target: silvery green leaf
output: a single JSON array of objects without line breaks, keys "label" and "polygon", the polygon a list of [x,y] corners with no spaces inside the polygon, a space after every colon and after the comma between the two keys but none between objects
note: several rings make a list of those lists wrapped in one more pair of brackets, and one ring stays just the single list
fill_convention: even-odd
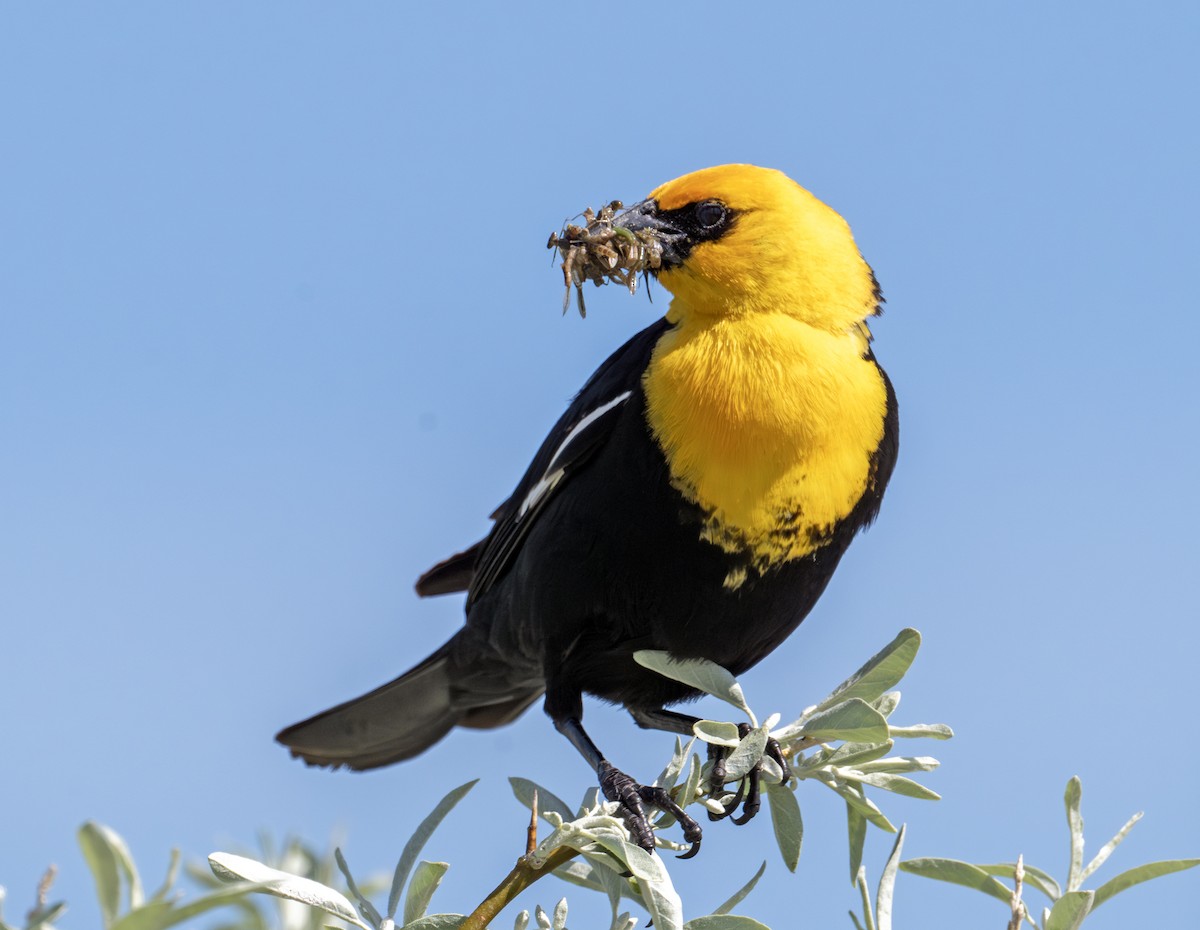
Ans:
[{"label": "silvery green leaf", "polygon": [[821,780],[844,798],[848,804],[859,810],[869,822],[889,833],[896,833],[896,828],[873,802],[853,786],[837,780],[829,779]]},{"label": "silvery green leaf", "polygon": [[[1035,888],[1053,901],[1061,897],[1062,891],[1056,880],[1044,871],[1023,863],[1024,877],[1024,883]],[[1013,879],[1015,875],[1016,863],[981,864],[979,867],[990,875],[1002,878]]]},{"label": "silvery green leaf", "polygon": [[876,899],[876,917],[879,930],[892,930],[892,910],[895,880],[907,825],[902,825],[880,878]]},{"label": "silvery green leaf", "polygon": [[813,710],[811,708],[799,717],[786,725],[773,731],[772,736],[783,745],[798,738],[804,727],[807,718],[807,714]]},{"label": "silvery green leaf", "polygon": [[208,860],[213,873],[223,881],[243,880],[261,884],[265,892],[315,907],[366,930],[371,930],[359,917],[350,901],[341,893],[318,882],[271,868],[251,859],[226,853],[217,852],[210,855]]},{"label": "silvery green leaf", "polygon": [[694,723],[693,730],[696,737],[706,743],[734,748],[740,741],[739,729],[736,724],[723,721],[701,720]]},{"label": "silvery green leaf", "polygon": [[1043,930],[1078,930],[1093,906],[1094,891],[1072,891],[1063,895],[1053,906],[1045,923]]},{"label": "silvery green leaf", "polygon": [[818,741],[840,740],[858,742],[882,743],[889,738],[887,721],[880,713],[860,698],[855,697],[814,713],[804,723],[800,735]]},{"label": "silvery green leaf", "polygon": [[595,809],[601,800],[598,786],[585,789],[582,801],[576,812],[573,816],[576,818],[584,816],[589,811]]},{"label": "silvery green leaf", "polygon": [[66,902],[59,902],[37,907],[27,915],[24,930],[35,930],[53,923],[67,910]]},{"label": "silvery green leaf", "polygon": [[431,862],[422,860],[417,866],[408,887],[403,910],[403,919],[406,926],[424,915],[434,892],[438,887],[449,866],[447,862]]},{"label": "silvery green leaf", "polygon": [[554,870],[555,875],[568,883],[602,893],[606,890],[598,878],[599,871],[587,862],[579,859],[574,859],[565,863]]},{"label": "silvery green leaf", "polygon": [[865,773],[853,770],[839,769],[839,777],[851,781],[855,781],[871,785],[898,794],[924,800],[940,800],[940,795],[917,782],[903,776],[886,773]]},{"label": "silvery green leaf", "polygon": [[348,889],[358,905],[359,911],[375,929],[381,927],[383,920],[382,916],[366,896],[361,892],[343,855],[340,848],[335,848],[334,853],[336,864],[347,884]]},{"label": "silvery green leaf", "polygon": [[920,635],[915,629],[904,629],[893,640],[832,692],[815,707],[817,711],[824,710],[850,698],[860,698],[866,701],[874,701],[902,679],[916,655],[920,645]]},{"label": "silvery green leaf", "polygon": [[661,859],[633,844],[625,841],[621,841],[623,845],[623,854],[622,859],[631,873],[637,878],[651,883],[664,881],[670,882],[665,866]]},{"label": "silvery green leaf", "polygon": [[[855,768],[864,773],[884,772],[888,773],[923,772],[932,771],[940,766],[940,762],[932,757],[919,756],[921,757],[892,757],[853,763]],[[840,765],[852,763],[838,763]]]},{"label": "silvery green leaf", "polygon": [[889,736],[894,739],[909,738],[929,738],[939,740],[947,740],[953,737],[953,730],[946,724],[917,724],[905,727],[889,726]]},{"label": "silvery green leaf", "polygon": [[901,698],[901,692],[897,691],[890,691],[885,693],[871,703],[873,707],[881,713],[885,718],[890,716],[899,706]]},{"label": "silvery green leaf", "polygon": [[555,909],[552,922],[552,930],[565,930],[568,908],[566,898],[564,897],[557,902]]},{"label": "silvery green leaf", "polygon": [[761,759],[761,772],[764,781],[771,784],[782,784],[783,780],[783,771],[775,759],[768,755],[763,755]]},{"label": "silvery green leaf", "polygon": [[176,881],[181,860],[180,852],[176,847],[171,850],[168,868],[163,884],[155,891],[149,900],[164,900],[170,892]]},{"label": "silvery green leaf", "polygon": [[[665,868],[660,865],[658,878],[640,882],[643,902],[649,912],[656,930],[682,930],[683,921],[682,914],[682,903]],[[648,859],[653,861],[654,857],[637,847],[631,847]]]},{"label": "silvery green leaf", "polygon": [[758,869],[748,882],[712,912],[715,915],[727,914],[743,900],[753,889],[766,870],[766,861],[764,860]]},{"label": "silvery green leaf", "polygon": [[761,725],[769,731],[773,729],[778,723],[781,718],[780,713],[772,713]]},{"label": "silvery green leaf", "polygon": [[595,837],[595,843],[608,851],[636,877],[641,880],[650,882],[659,881],[666,873],[661,861],[644,850],[615,835],[607,834],[600,834]]},{"label": "silvery green leaf", "polygon": [[746,776],[762,757],[768,738],[767,730],[763,727],[758,727],[751,730],[730,753],[726,760],[727,782],[737,781]]},{"label": "silvery green leaf", "polygon": [[457,930],[466,919],[467,915],[445,913],[425,916],[404,928],[404,930]]},{"label": "silvery green leaf", "polygon": [[540,905],[536,905],[534,915],[539,930],[552,930],[551,920]]},{"label": "silvery green leaf", "polygon": [[683,930],[770,930],[764,924],[751,918],[739,915],[719,914],[714,914],[691,919],[683,926]]},{"label": "silvery green leaf", "polygon": [[1143,812],[1139,812],[1132,816],[1111,840],[1104,846],[1084,869],[1081,876],[1081,883],[1091,876],[1098,868],[1102,866],[1116,848],[1121,844],[1132,828],[1143,816]]},{"label": "silvery green leaf", "polygon": [[110,828],[95,821],[88,821],[78,830],[78,840],[93,876],[105,926],[109,926],[115,919],[120,907],[122,874],[128,885],[129,908],[133,910],[144,904],[144,894],[139,875],[128,847],[122,837]]},{"label": "silvery green leaf", "polygon": [[670,760],[653,784],[668,790],[674,787],[687,757],[687,753],[684,749],[681,738],[676,735],[674,750]]},{"label": "silvery green leaf", "polygon": [[852,886],[861,867],[866,835],[867,821],[862,812],[846,801],[846,809],[849,843],[850,871]]},{"label": "silvery green leaf", "polygon": [[698,689],[721,699],[744,712],[754,726],[758,725],[748,705],[741,687],[729,672],[715,663],[702,659],[673,659],[667,652],[659,650],[638,650],[633,657],[637,663],[659,674]]},{"label": "silvery green leaf", "polygon": [[690,761],[687,778],[682,791],[678,799],[678,803],[685,808],[697,798],[702,774],[702,766],[698,754],[693,753]]},{"label": "silvery green leaf", "polygon": [[[551,811],[556,812],[565,821],[576,820],[577,812],[572,809],[552,792],[532,781],[518,777],[509,777],[509,783],[514,795],[521,804],[527,811],[532,808],[533,796],[536,790],[538,801],[538,813],[541,818],[545,820],[545,813]],[[585,802],[585,807],[589,808],[595,805]]]},{"label": "silvery green leaf", "polygon": [[135,910],[143,905],[145,899],[142,883],[131,853],[123,838],[108,827],[98,824],[93,825],[104,834],[107,842],[111,845],[120,867],[128,884],[129,906],[131,910]]},{"label": "silvery green leaf", "polygon": [[864,919],[867,930],[878,930],[873,914],[867,882],[865,868],[860,867],[855,877],[854,884],[859,891],[864,913]]},{"label": "silvery green leaf", "polygon": [[157,901],[144,904],[140,907],[129,911],[115,921],[112,925],[111,930],[160,930],[174,923],[171,903],[166,901]]},{"label": "silvery green leaf", "polygon": [[624,912],[613,919],[610,930],[635,930],[639,922],[637,918],[632,916],[628,912]]},{"label": "silvery green leaf", "polygon": [[1073,776],[1068,782],[1064,795],[1064,800],[1070,834],[1070,854],[1067,892],[1075,891],[1080,888],[1082,873],[1084,848],[1083,821],[1081,813],[1081,782],[1078,776]]},{"label": "silvery green leaf", "polygon": [[785,865],[790,872],[795,872],[800,855],[803,839],[803,823],[800,808],[794,791],[784,786],[769,783],[766,787],[766,792],[772,825],[776,841]]},{"label": "silvery green leaf", "polygon": [[211,909],[241,902],[249,893],[267,890],[258,885],[251,883],[240,883],[226,886],[176,907],[168,900],[149,901],[141,907],[127,913],[113,924],[112,930],[162,930],[186,921]]},{"label": "silvery green leaf", "polygon": [[976,889],[1003,902],[1007,906],[1011,906],[1012,890],[977,866],[957,860],[942,858],[925,857],[901,862],[899,867],[903,871],[925,877]]},{"label": "silvery green leaf", "polygon": [[1192,868],[1200,864],[1200,858],[1157,861],[1139,866],[1121,873],[1096,889],[1093,908],[1097,907],[1115,895],[1133,886],[1157,877]]},{"label": "silvery green leaf", "polygon": [[387,917],[394,918],[404,886],[409,874],[426,842],[443,819],[472,788],[479,779],[475,779],[449,791],[421,823],[405,845],[395,870],[388,902]]},{"label": "silvery green leaf", "polygon": [[613,868],[613,859],[604,853],[604,858],[596,862],[594,869],[594,876],[602,888],[603,892],[607,895],[612,913],[616,915],[621,899],[625,898],[635,901],[640,900],[627,880]]},{"label": "silvery green leaf", "polygon": [[865,930],[865,929],[855,913],[853,911],[849,911],[848,914],[853,923],[856,930]]},{"label": "silvery green leaf", "polygon": [[91,872],[98,897],[103,924],[106,929],[115,921],[121,905],[121,890],[120,871],[115,852],[106,837],[106,829],[99,824],[88,821],[78,830],[78,840],[86,862]]},{"label": "silvery green leaf", "polygon": [[808,769],[832,765],[841,766],[853,765],[861,768],[861,763],[870,762],[884,756],[894,747],[890,740],[878,743],[846,742],[832,750],[823,749],[802,761],[798,766],[794,763],[793,767]]},{"label": "silvery green leaf", "polygon": [[514,925],[514,930],[527,930],[530,915],[528,910],[522,910],[517,916]]}]

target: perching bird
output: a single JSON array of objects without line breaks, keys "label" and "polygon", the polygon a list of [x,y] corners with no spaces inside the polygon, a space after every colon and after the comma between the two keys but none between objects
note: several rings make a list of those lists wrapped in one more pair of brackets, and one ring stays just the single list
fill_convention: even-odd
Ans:
[{"label": "perching bird", "polygon": [[614,225],[656,238],[663,248],[658,280],[673,296],[667,315],[625,343],[592,375],[547,437],[484,540],[432,568],[416,584],[421,596],[467,591],[465,626],[434,654],[389,684],[282,731],[277,739],[309,764],[369,769],[414,757],[457,727],[492,728],[511,722],[539,698],[555,725],[594,767],[606,798],[620,801],[635,840],[646,849],[654,846],[642,802],[668,810],[697,849],[701,828],[662,791],[641,785],[611,765],[582,728],[584,693],[627,707],[639,725],[689,734],[694,719],[664,708],[698,694],[635,663],[635,650],[665,650],[676,658],[706,658],[740,675],[775,649],[811,611],[853,536],[875,518],[898,451],[897,405],[890,383],[873,356],[867,320],[880,311],[881,293],[843,218],[780,172],[747,165],[727,165],[701,170],[666,183],[616,218]]}]

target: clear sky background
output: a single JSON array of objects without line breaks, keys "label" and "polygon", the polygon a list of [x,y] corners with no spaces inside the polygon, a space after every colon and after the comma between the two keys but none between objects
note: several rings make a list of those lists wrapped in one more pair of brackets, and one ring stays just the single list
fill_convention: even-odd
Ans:
[{"label": "clear sky background", "polygon": [[[781,168],[847,216],[889,299],[875,346],[900,395],[902,454],[878,525],[855,543],[826,595],[796,636],[742,680],[757,709],[795,715],[907,625],[926,636],[897,718],[953,725],[955,741],[914,745],[945,763],[925,780],[945,797],[935,804],[875,793],[894,820],[911,824],[906,855],[1028,861],[1063,875],[1068,855],[1061,792],[1078,773],[1093,851],[1137,809],[1147,815],[1100,877],[1151,859],[1200,855],[1195,716],[1198,431],[1196,359],[1198,7],[1192,3],[896,3],[467,5],[287,3],[5,4],[0,19],[0,868],[11,914],[22,914],[47,863],[59,863],[70,928],[96,927],[98,915],[73,831],[90,817],[120,830],[152,877],[176,844],[192,857],[252,843],[260,828],[324,843],[336,828],[359,871],[390,870],[410,829],[449,785],[484,779],[425,851],[453,863],[435,905],[468,911],[505,872],[523,844],[523,817],[504,776],[531,776],[574,802],[593,776],[536,708],[507,730],[457,733],[416,761],[364,776],[305,769],[271,741],[277,728],[390,679],[440,644],[461,623],[460,599],[417,600],[411,584],[427,566],[479,537],[563,406],[603,357],[666,309],[612,288],[590,293],[588,319],[560,315],[561,279],[543,246],[566,215],[616,197],[632,202],[666,179],[711,164],[741,160]],[[767,877],[740,909],[780,929],[850,926],[843,806],[822,786],[803,786],[806,839],[798,875],[782,869],[766,817],[744,828],[712,825],[700,857],[671,867],[689,916],[708,912],[768,859]],[[895,908],[898,927],[1003,926],[1003,907],[977,893],[901,875]],[[1100,909],[1087,927],[1182,926],[1194,920],[1200,875],[1187,872],[1129,892]],[[668,755],[671,738],[637,731],[621,712],[589,704],[587,727],[627,771],[652,776]],[[568,889],[575,929],[605,925],[603,903]],[[865,858],[874,881],[892,840],[874,832]],[[546,882],[532,897],[550,905],[566,888]],[[454,837],[475,821],[484,835],[468,847]]]}]

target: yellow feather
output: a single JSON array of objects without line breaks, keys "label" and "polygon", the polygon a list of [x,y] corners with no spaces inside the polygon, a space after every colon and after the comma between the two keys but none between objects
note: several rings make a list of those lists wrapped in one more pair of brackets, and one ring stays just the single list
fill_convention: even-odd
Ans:
[{"label": "yellow feather", "polygon": [[675,295],[667,318],[677,326],[660,339],[644,377],[649,424],[667,459],[675,488],[711,514],[703,535],[728,551],[749,553],[757,569],[812,553],[837,523],[847,517],[869,486],[872,454],[882,441],[888,394],[881,372],[866,356],[870,337],[864,319],[876,310],[874,280],[842,218],[781,173],[745,166],[722,166],[672,181],[652,194],[663,210],[704,199],[718,199],[740,213],[732,229],[719,239],[698,244],[681,267],[661,274],[663,285]]}]

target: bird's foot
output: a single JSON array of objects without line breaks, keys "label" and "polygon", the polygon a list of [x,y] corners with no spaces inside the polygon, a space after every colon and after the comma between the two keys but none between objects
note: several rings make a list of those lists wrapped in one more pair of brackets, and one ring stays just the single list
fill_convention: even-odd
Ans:
[{"label": "bird's foot", "polygon": [[676,801],[661,787],[641,785],[606,761],[602,761],[598,770],[599,782],[602,793],[608,800],[617,802],[636,844],[650,853],[655,849],[654,836],[644,810],[644,804],[660,809],[675,819],[682,829],[684,838],[691,845],[687,852],[677,857],[683,859],[691,858],[699,852],[702,832],[698,823],[684,811]]},{"label": "bird's foot", "polygon": [[[731,817],[733,823],[740,825],[745,824],[757,814],[761,807],[761,795],[760,786],[764,762],[760,759],[738,783],[737,789],[731,800],[722,805],[724,809],[722,813],[709,812],[709,820],[716,821]],[[712,765],[709,782],[709,795],[716,798],[723,793],[727,773],[726,762],[729,750],[725,747],[709,744],[709,755]],[[768,738],[763,754],[764,758],[770,757],[781,768],[783,783],[791,779],[791,770],[779,744],[774,738]],[[739,724],[739,734],[743,738],[750,732],[749,724]],[[743,813],[739,816],[732,816],[740,804]]]}]

